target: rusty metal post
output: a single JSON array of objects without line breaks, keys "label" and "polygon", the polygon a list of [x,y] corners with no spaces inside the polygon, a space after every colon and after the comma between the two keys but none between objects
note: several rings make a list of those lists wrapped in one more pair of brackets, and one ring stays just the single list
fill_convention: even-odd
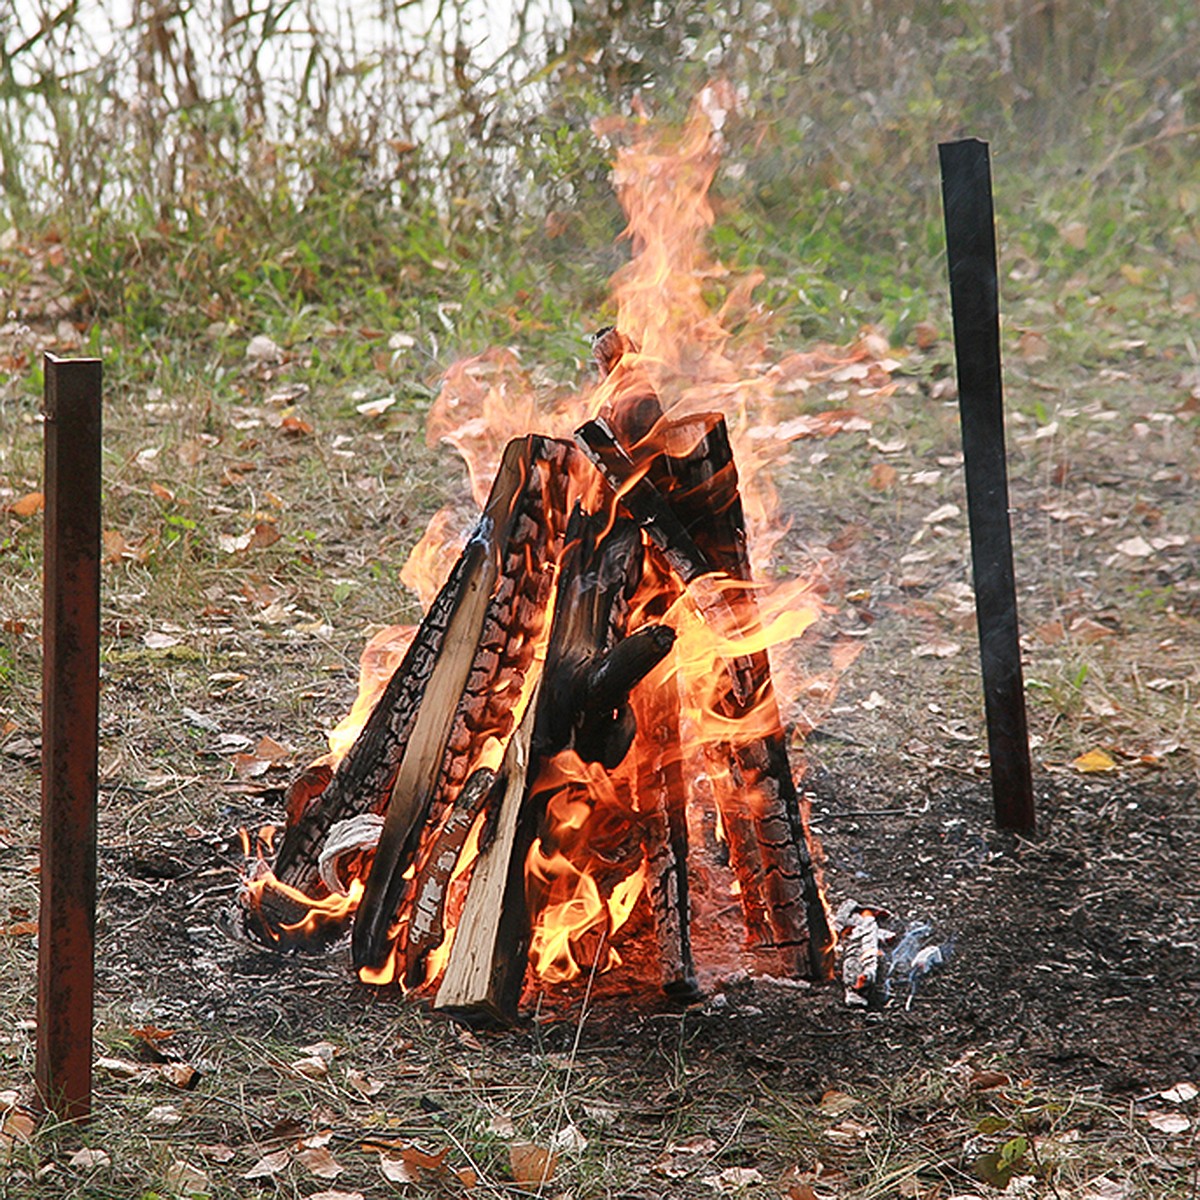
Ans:
[{"label": "rusty metal post", "polygon": [[1002,828],[1027,832],[1034,828],[1034,802],[1019,637],[1004,432],[997,258],[988,143],[974,138],[940,145],[943,196],[976,607],[996,824]]},{"label": "rusty metal post", "polygon": [[41,1103],[62,1120],[84,1120],[90,1115],[94,1000],[94,942],[97,877],[97,842],[101,445],[101,362],[97,359],[64,360],[48,353],[45,357],[44,418],[44,532],[41,859],[38,964],[36,1083]]}]

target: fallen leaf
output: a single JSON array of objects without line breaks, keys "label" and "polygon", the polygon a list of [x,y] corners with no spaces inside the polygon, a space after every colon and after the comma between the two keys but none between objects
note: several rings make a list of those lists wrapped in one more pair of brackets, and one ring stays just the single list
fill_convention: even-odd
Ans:
[{"label": "fallen leaf", "polygon": [[85,1147],[76,1151],[67,1162],[69,1167],[83,1169],[93,1169],[111,1164],[111,1156],[102,1149],[96,1149]]},{"label": "fallen leaf", "polygon": [[1147,540],[1140,535],[1136,535],[1117,544],[1116,550],[1128,557],[1139,558],[1148,557],[1154,553],[1153,548]]},{"label": "fallen leaf", "polygon": [[308,1197],[307,1200],[365,1200],[363,1193],[357,1191],[353,1192],[348,1192],[333,1190],[327,1190],[319,1193],[315,1193]]},{"label": "fallen leaf", "polygon": [[936,524],[957,518],[961,513],[959,506],[953,503],[947,503],[935,509],[923,518],[924,524]]},{"label": "fallen leaf", "polygon": [[1072,761],[1073,768],[1081,773],[1100,773],[1114,771],[1118,768],[1114,759],[1104,751],[1100,749],[1093,749],[1079,756]]},{"label": "fallen leaf", "polygon": [[383,414],[396,403],[396,398],[393,394],[359,404],[355,407],[358,413],[369,418],[377,418]]},{"label": "fallen leaf", "polygon": [[175,498],[175,494],[170,490],[157,482],[152,481],[149,486],[152,494],[161,502],[165,504],[170,504],[174,502]]},{"label": "fallen leaf", "polygon": [[1017,345],[1018,351],[1023,359],[1028,362],[1036,362],[1045,360],[1049,354],[1049,344],[1045,335],[1038,331],[1032,330],[1025,330],[1018,339]]},{"label": "fallen leaf", "polygon": [[152,630],[144,635],[142,640],[145,646],[150,649],[167,649],[182,644],[183,638],[166,632]]},{"label": "fallen leaf", "polygon": [[30,492],[20,497],[8,506],[8,510],[17,517],[26,518],[44,510],[45,504],[45,495],[41,492]]},{"label": "fallen leaf", "polygon": [[1177,1134],[1186,1133],[1191,1127],[1191,1123],[1188,1117],[1178,1113],[1158,1112],[1147,1113],[1146,1119],[1151,1126],[1160,1132],[1168,1134]]},{"label": "fallen leaf", "polygon": [[299,1059],[292,1064],[292,1069],[295,1073],[307,1078],[316,1079],[325,1078],[329,1072],[329,1065],[326,1059],[317,1055]]},{"label": "fallen leaf", "polygon": [[936,638],[913,649],[913,655],[922,658],[946,658],[958,655],[962,649],[961,644],[947,639]]},{"label": "fallen leaf", "polygon": [[514,1180],[518,1184],[539,1186],[553,1179],[557,1163],[557,1156],[547,1148],[528,1143],[515,1143],[509,1146],[510,1166]]},{"label": "fallen leaf", "polygon": [[0,936],[16,937],[23,936],[35,936],[38,932],[38,923],[35,919],[17,922],[7,926],[0,927]]},{"label": "fallen leaf", "polygon": [[887,463],[879,462],[872,465],[868,480],[868,486],[873,490],[880,492],[888,491],[894,484],[898,474],[895,468]]},{"label": "fallen leaf", "polygon": [[384,1090],[385,1084],[380,1081],[371,1079],[363,1073],[350,1067],[346,1072],[346,1081],[348,1085],[363,1096],[369,1098],[377,1095]]},{"label": "fallen leaf", "polygon": [[142,1065],[123,1059],[101,1056],[96,1059],[96,1066],[114,1078],[126,1080],[136,1078],[143,1074],[144,1070]]},{"label": "fallen leaf", "polygon": [[389,1153],[380,1153],[380,1170],[386,1180],[396,1183],[415,1183],[419,1181],[419,1176],[417,1170],[405,1161],[403,1157]]},{"label": "fallen leaf", "polygon": [[163,1063],[158,1069],[160,1075],[166,1081],[183,1090],[190,1090],[196,1085],[200,1078],[200,1072],[191,1064],[182,1062]]},{"label": "fallen leaf", "polygon": [[246,359],[252,363],[269,364],[276,364],[282,362],[284,357],[282,349],[269,336],[259,334],[252,337],[248,342],[245,353]]},{"label": "fallen leaf", "polygon": [[818,1110],[829,1116],[840,1116],[857,1106],[859,1102],[856,1098],[842,1091],[834,1090],[825,1091],[818,1105]]},{"label": "fallen leaf", "polygon": [[703,1182],[719,1193],[727,1194],[743,1190],[753,1184],[762,1183],[763,1175],[756,1168],[729,1167],[717,1174],[704,1177]]},{"label": "fallen leaf", "polygon": [[283,417],[279,424],[280,431],[287,436],[296,437],[308,436],[314,434],[314,426],[293,414],[289,414]]},{"label": "fallen leaf", "polygon": [[1170,1088],[1160,1093],[1160,1097],[1170,1102],[1184,1104],[1196,1098],[1200,1093],[1200,1088],[1188,1081],[1181,1081]]},{"label": "fallen leaf", "polygon": [[574,1124],[569,1124],[554,1134],[550,1140],[550,1149],[555,1152],[580,1153],[587,1148],[588,1140]]},{"label": "fallen leaf", "polygon": [[36,1121],[32,1115],[19,1109],[11,1109],[6,1113],[0,1126],[0,1147],[13,1142],[27,1142],[32,1139],[36,1126]]},{"label": "fallen leaf", "polygon": [[165,1104],[152,1107],[147,1114],[147,1121],[152,1124],[164,1126],[174,1126],[183,1122],[183,1115],[174,1105]]},{"label": "fallen leaf", "polygon": [[291,1155],[289,1149],[285,1147],[262,1157],[246,1172],[242,1175],[242,1179],[270,1178],[287,1168]]},{"label": "fallen leaf", "polygon": [[327,1148],[307,1148],[297,1153],[295,1160],[313,1175],[319,1178],[333,1180],[345,1170],[334,1158],[332,1154]]},{"label": "fallen leaf", "polygon": [[129,549],[127,541],[122,532],[114,529],[107,529],[102,532],[102,563],[114,563],[119,562]]}]

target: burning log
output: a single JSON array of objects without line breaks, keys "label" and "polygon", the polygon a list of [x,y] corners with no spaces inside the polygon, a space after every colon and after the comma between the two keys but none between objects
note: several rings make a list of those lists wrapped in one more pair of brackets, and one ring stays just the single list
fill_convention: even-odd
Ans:
[{"label": "burning log", "polygon": [[[645,400],[634,414],[620,413],[621,438],[606,420],[593,420],[579,430],[576,439],[663,552],[668,562],[687,586],[701,614],[722,634],[748,640],[759,625],[736,469],[724,419],[714,414],[668,422]],[[709,746],[707,757],[739,885],[748,932],[759,944],[793,950],[797,966],[819,978],[831,978],[833,936],[809,851],[809,837],[792,774],[765,650],[728,659],[727,686],[708,702],[714,714],[734,727],[753,729],[751,736]],[[676,454],[663,446],[684,447]]]},{"label": "burning log", "polygon": [[[319,893],[318,863],[321,848],[335,824],[367,812],[387,813],[375,862],[391,860],[392,866],[377,873],[373,865],[363,905],[367,918],[356,935],[355,956],[360,965],[379,963],[389,952],[387,934],[403,889],[403,876],[431,819],[440,819],[472,768],[478,747],[488,738],[506,736],[540,632],[561,532],[571,446],[532,435],[510,443],[476,531],[429,610],[414,639],[359,736],[322,792],[305,783],[309,794],[290,820],[274,864],[274,882],[263,890],[247,915],[247,928],[271,942],[302,921],[308,910],[301,897]],[[325,940],[339,933],[347,913],[318,933],[306,928],[299,936],[307,942]],[[448,773],[440,770],[447,754],[452,755]]]},{"label": "burning log", "polygon": [[675,639],[671,629],[651,624],[626,637],[627,608],[641,575],[641,543],[635,525],[604,512],[590,516],[576,505],[567,528],[544,667],[533,701],[509,745],[500,774],[507,781],[496,819],[496,831],[474,866],[468,895],[435,1005],[474,1018],[512,1019],[525,977],[531,932],[525,868],[535,838],[547,842],[546,808],[555,783],[546,786],[555,758],[568,752],[611,771],[621,762],[632,743],[636,727],[629,701],[630,690],[667,655]]},{"label": "burning log", "polygon": [[[664,993],[685,1002],[700,997],[693,955],[690,925],[689,843],[686,811],[689,793],[683,770],[683,749],[680,728],[680,697],[676,666],[673,655],[663,663],[669,670],[656,674],[634,698],[634,712],[642,738],[642,751],[638,759],[635,787],[640,809],[645,815],[643,842],[648,870],[647,889],[653,916]],[[658,565],[662,588],[643,614],[650,619],[661,618],[678,600],[682,590],[663,563]]]}]

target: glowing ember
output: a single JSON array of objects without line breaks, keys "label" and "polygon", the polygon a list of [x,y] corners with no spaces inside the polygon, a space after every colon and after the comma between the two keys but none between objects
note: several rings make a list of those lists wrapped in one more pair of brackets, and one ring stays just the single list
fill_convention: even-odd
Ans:
[{"label": "glowing ember", "polygon": [[[750,943],[804,974],[829,975],[833,936],[811,863],[805,816],[794,787],[770,655],[803,637],[825,608],[809,580],[761,582],[754,576],[781,533],[768,467],[789,434],[768,437],[774,395],[887,347],[794,356],[764,370],[762,344],[727,332],[752,315],[753,277],[729,283],[718,312],[706,303],[705,286],[725,274],[704,249],[713,216],[708,197],[733,96],[720,84],[704,89],[683,131],[662,133],[643,121],[607,120],[595,132],[620,143],[612,177],[627,216],[631,259],[612,279],[617,325],[595,344],[601,379],[575,397],[541,397],[512,351],[494,350],[450,368],[431,413],[427,437],[453,446],[467,462],[473,497],[486,516],[474,526],[454,507],[436,516],[401,574],[430,614],[419,631],[384,629],[365,649],[355,708],[331,735],[327,768],[347,756],[337,774],[301,777],[289,798],[288,828],[276,865],[286,877],[311,879],[311,860],[326,863],[311,892],[274,877],[263,841],[251,859],[243,897],[256,932],[278,942],[319,941],[341,930],[358,906],[384,905],[364,932],[356,922],[354,951],[363,981],[441,990],[438,1002],[461,1007],[478,974],[486,1006],[503,1009],[477,960],[503,941],[510,907],[525,921],[515,936],[537,980],[553,985],[622,965],[616,941],[656,937],[664,955],[663,984],[689,994],[693,941],[727,961],[729,912],[740,910]],[[368,745],[397,748],[389,773],[361,761]],[[827,707],[836,689],[837,663],[806,694]],[[376,782],[363,801],[339,777],[352,771]],[[515,891],[505,853],[525,872]]]}]

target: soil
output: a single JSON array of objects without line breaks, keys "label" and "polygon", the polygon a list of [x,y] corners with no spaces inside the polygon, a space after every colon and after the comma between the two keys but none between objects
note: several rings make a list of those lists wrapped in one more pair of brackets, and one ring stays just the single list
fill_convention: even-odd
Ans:
[{"label": "soil", "polygon": [[[893,925],[929,922],[934,944],[953,945],[946,963],[925,976],[911,998],[902,984],[878,1013],[848,1005],[838,983],[801,988],[740,973],[714,981],[704,1002],[680,1011],[650,992],[632,997],[618,985],[599,989],[583,1029],[581,1050],[641,1075],[647,1031],[673,1013],[680,1037],[709,1072],[767,1075],[776,1086],[818,1091],[853,1080],[884,1079],[970,1054],[1051,1083],[1097,1086],[1111,1094],[1143,1094],[1200,1074],[1197,875],[1200,833],[1196,786],[1148,780],[1118,785],[1040,775],[1036,790],[1040,831],[1030,839],[995,831],[987,780],[956,778],[881,786],[876,776],[811,771],[813,825],[826,852],[826,887],[835,904],[848,896],[890,911]],[[162,842],[150,853],[105,854],[99,987],[104,996],[132,998],[160,1024],[235,1028],[239,1034],[314,1039],[338,1023],[386,1022],[407,1002],[391,990],[368,989],[352,981],[343,949],[324,956],[276,955],[243,940],[235,925],[229,874],[239,861],[236,844],[202,836]],[[541,1046],[567,1051],[576,1037],[580,1008],[576,1003],[488,1039],[498,1055]]]}]

